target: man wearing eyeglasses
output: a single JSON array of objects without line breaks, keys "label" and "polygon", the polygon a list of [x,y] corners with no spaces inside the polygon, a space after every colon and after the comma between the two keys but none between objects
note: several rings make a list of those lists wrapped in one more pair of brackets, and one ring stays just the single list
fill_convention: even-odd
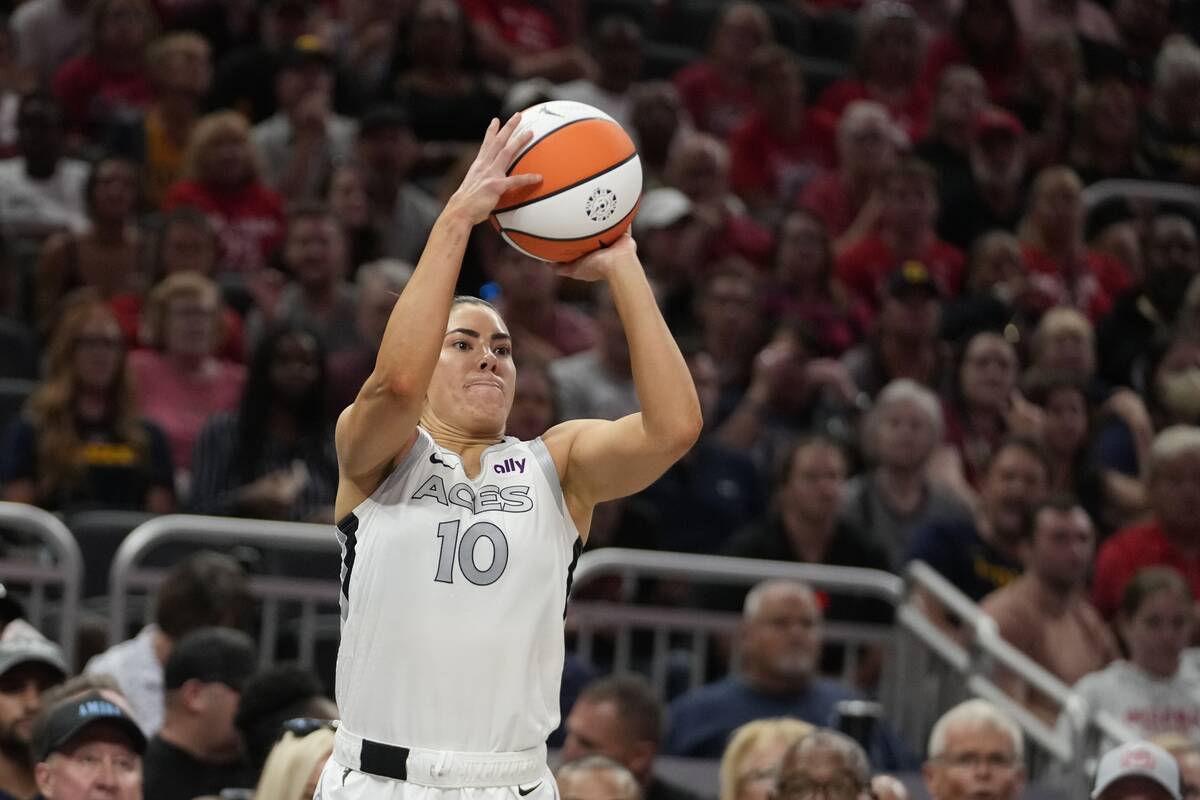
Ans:
[{"label": "man wearing eyeglasses", "polygon": [[869,800],[871,796],[871,771],[867,755],[853,739],[836,731],[819,728],[800,740],[787,751],[782,761],[775,793],[776,800],[811,800],[820,797],[826,800]]},{"label": "man wearing eyeglasses", "polygon": [[929,742],[928,759],[922,769],[931,800],[1015,800],[1026,783],[1023,759],[1024,746],[1021,731],[1009,717],[989,702],[981,699],[973,699],[960,704],[943,715],[934,726]]},{"label": "man wearing eyeglasses", "polygon": [[105,797],[114,800],[142,800],[142,755],[147,743],[137,723],[119,706],[111,702],[98,692],[90,692],[63,701],[45,711],[36,723],[33,735],[36,783],[43,800],[86,800],[93,797]]}]

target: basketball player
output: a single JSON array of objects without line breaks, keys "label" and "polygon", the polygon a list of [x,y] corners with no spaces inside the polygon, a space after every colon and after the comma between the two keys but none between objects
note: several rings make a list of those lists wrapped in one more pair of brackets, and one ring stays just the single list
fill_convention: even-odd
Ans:
[{"label": "basketball player", "polygon": [[606,280],[626,332],[642,412],[615,421],[574,419],[529,442],[503,436],[516,382],[512,342],[503,318],[486,302],[452,295],[472,226],[485,220],[505,191],[539,182],[540,176],[505,176],[506,167],[532,134],[515,135],[519,116],[502,126],[494,119],[471,167],[434,226],[417,267],[391,314],[373,372],[339,420],[335,435],[341,475],[335,509],[342,548],[342,636],[337,665],[336,697],[341,715],[334,751],[317,788],[321,800],[504,800],[556,798],[555,782],[545,763],[545,739],[558,723],[558,695],[564,652],[563,620],[570,579],[596,504],[636,492],[651,483],[690,448],[702,427],[699,406],[687,367],[660,314],[629,236],[557,271],[578,280]]}]

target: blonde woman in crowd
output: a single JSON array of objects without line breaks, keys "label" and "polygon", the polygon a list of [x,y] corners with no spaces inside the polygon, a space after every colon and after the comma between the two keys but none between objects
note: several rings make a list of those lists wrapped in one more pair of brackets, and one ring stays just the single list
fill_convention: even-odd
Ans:
[{"label": "blonde woman in crowd", "polygon": [[744,724],[735,730],[722,756],[719,772],[720,800],[768,800],[773,792],[781,761],[788,749],[815,729],[813,725],[793,718],[777,717],[757,720]]},{"label": "blonde woman in crowd", "polygon": [[314,795],[320,774],[333,749],[334,733],[332,727],[325,725],[300,736],[287,729],[268,757],[254,795],[255,800],[310,800]]}]

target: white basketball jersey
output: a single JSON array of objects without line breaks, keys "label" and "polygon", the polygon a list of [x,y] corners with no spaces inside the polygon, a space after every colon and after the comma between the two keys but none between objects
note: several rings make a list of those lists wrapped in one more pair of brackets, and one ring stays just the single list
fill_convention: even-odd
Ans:
[{"label": "white basketball jersey", "polygon": [[479,476],[468,478],[458,455],[437,445],[421,428],[410,452],[370,497],[337,524],[342,551],[341,642],[337,661],[336,698],[344,728],[363,738],[394,745],[465,752],[511,752],[541,745],[559,723],[559,693],[564,654],[564,616],[571,573],[582,545],[564,501],[554,464],[541,438],[526,442],[511,437],[483,452]]}]

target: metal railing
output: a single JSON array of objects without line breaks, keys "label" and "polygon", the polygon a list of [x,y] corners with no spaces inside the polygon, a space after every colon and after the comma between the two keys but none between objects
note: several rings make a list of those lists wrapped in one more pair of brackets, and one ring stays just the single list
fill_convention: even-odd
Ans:
[{"label": "metal railing", "polygon": [[[250,577],[250,592],[263,603],[259,634],[260,662],[265,666],[272,663],[280,638],[284,604],[298,605],[297,634],[298,659],[306,668],[313,665],[318,636],[336,636],[337,605],[339,589],[337,559],[340,550],[331,525],[326,525],[187,515],[166,515],[151,520],[135,528],[120,546],[113,560],[109,581],[110,640],[116,642],[127,638],[132,620],[132,602],[139,594],[148,597],[164,579],[167,568],[146,566],[145,562],[154,550],[170,544],[195,546],[195,550],[247,546],[283,554],[313,553],[328,559],[329,574],[327,578],[304,578],[279,574],[257,574]],[[143,621],[150,619],[151,605],[148,601],[143,605]],[[321,615],[320,606],[333,607],[333,613]]]},{"label": "metal railing", "polygon": [[[1008,713],[1022,729],[1029,744],[1028,765],[1031,779],[1050,782],[1072,796],[1087,796],[1098,752],[1105,743],[1129,741],[1140,737],[1130,728],[1110,714],[1093,711],[1079,694],[1001,637],[996,622],[934,569],[918,560],[908,565],[909,596],[897,612],[897,620],[903,632],[900,646],[907,673],[920,679],[922,686],[912,685],[892,709],[891,719],[908,741],[924,742],[938,716],[957,700],[971,696],[984,697]],[[1011,697],[1002,687],[998,676],[1005,671],[1026,684],[1058,710],[1058,723],[1052,726]],[[961,621],[958,635],[952,635],[931,621],[915,598],[916,590],[922,591]]]},{"label": "metal railing", "polygon": [[[619,673],[635,669],[635,634],[649,634],[648,679],[661,696],[665,696],[672,664],[686,676],[686,688],[695,688],[708,680],[707,666],[715,642],[732,645],[731,663],[737,664],[736,632],[741,612],[699,610],[692,607],[649,606],[632,603],[640,579],[679,580],[696,586],[717,584],[749,587],[761,581],[771,579],[798,580],[825,592],[882,601],[894,609],[903,599],[904,583],[897,575],[876,570],[719,556],[660,552],[619,548],[605,548],[582,555],[575,573],[575,596],[568,608],[567,627],[576,636],[576,651],[583,660],[591,662],[600,634],[612,642],[612,670]],[[866,646],[878,646],[890,651],[896,646],[895,626],[832,622],[823,627],[826,645],[844,646],[842,677],[852,680],[858,668],[860,651]],[[900,690],[904,680],[903,665],[895,658],[884,658],[879,697],[887,705]],[[587,600],[583,588],[600,578],[617,578],[620,582],[618,601]]]},{"label": "metal railing", "polygon": [[[27,586],[29,591],[25,606],[27,621],[40,630],[46,630],[51,619],[57,616],[58,640],[69,664],[73,663],[77,640],[81,586],[83,579],[83,559],[73,535],[57,517],[42,509],[20,503],[0,502],[0,526],[29,536],[33,541],[27,546],[10,548],[10,552],[23,552],[26,557],[8,555],[0,560],[0,578],[7,588],[14,586]],[[55,600],[47,595],[48,589],[58,589],[59,597]]]},{"label": "metal railing", "polygon": [[1102,203],[1114,199],[1126,199],[1149,200],[1162,203],[1189,206],[1194,213],[1200,213],[1200,189],[1176,183],[1146,180],[1128,179],[1107,179],[1092,184],[1084,188],[1081,199],[1085,208],[1090,211]]}]

